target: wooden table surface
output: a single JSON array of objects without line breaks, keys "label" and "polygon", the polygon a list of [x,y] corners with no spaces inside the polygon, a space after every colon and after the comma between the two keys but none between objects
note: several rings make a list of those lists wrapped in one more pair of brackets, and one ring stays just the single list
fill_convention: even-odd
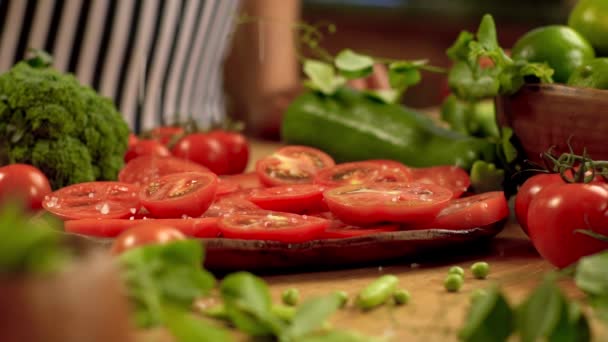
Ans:
[{"label": "wooden table surface", "polygon": [[[369,283],[382,274],[393,274],[399,277],[401,287],[408,290],[412,297],[408,305],[400,307],[384,306],[366,313],[355,308],[350,304],[331,318],[335,327],[358,331],[364,334],[380,337],[390,337],[390,341],[457,341],[457,331],[462,324],[469,304],[470,294],[473,290],[497,283],[502,287],[511,303],[518,303],[542,278],[546,272],[555,269],[539,256],[529,240],[512,217],[503,230],[485,249],[467,251],[465,255],[454,255],[435,260],[409,260],[401,262],[381,263],[368,267],[304,273],[297,273],[262,276],[270,285],[274,299],[279,303],[282,290],[292,287],[299,289],[302,299],[328,294],[337,290],[347,291],[351,298]],[[449,267],[457,264],[464,268],[466,273],[464,285],[459,293],[448,293],[442,285]],[[487,261],[492,269],[489,276],[485,281],[472,278],[469,266],[476,261]],[[253,141],[252,160],[256,160],[278,148],[277,144]],[[582,297],[570,280],[562,284],[569,295],[575,297]],[[602,328],[601,335],[607,337]]]}]

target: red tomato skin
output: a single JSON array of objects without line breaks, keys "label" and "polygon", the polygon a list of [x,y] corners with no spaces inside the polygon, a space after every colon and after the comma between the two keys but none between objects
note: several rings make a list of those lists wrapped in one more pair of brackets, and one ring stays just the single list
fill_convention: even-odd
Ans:
[{"label": "red tomato skin", "polygon": [[470,185],[470,180],[469,176],[465,170],[456,166],[433,166],[435,167],[419,168],[415,168],[411,169],[413,178],[412,181],[428,184],[436,184],[450,189],[453,193],[453,198],[458,198],[465,192],[466,192]]},{"label": "red tomato skin", "polygon": [[509,212],[508,203],[502,191],[494,191],[451,200],[445,208],[440,211],[433,221],[418,228],[433,228],[455,230],[464,230],[479,227],[483,227],[507,219]]},{"label": "red tomato skin", "polygon": [[129,133],[128,142],[128,149],[130,149],[132,148],[138,143],[139,139],[134,133]]},{"label": "red tomato skin", "polygon": [[35,167],[27,164],[12,164],[6,166],[0,167],[0,206],[12,200],[22,201],[25,208],[32,210],[38,210],[42,208],[42,203],[45,197],[51,193],[51,188],[48,180],[44,173]]},{"label": "red tomato skin", "polygon": [[548,186],[534,197],[529,206],[527,222],[529,236],[540,255],[559,269],[568,266],[584,256],[593,254],[608,248],[608,243],[593,238],[574,231],[580,229],[587,229],[603,235],[608,235],[608,186],[601,184],[587,184],[576,183],[572,184],[556,184]]},{"label": "red tomato skin", "polygon": [[535,175],[525,181],[523,185],[519,189],[515,198],[514,208],[516,217],[519,224],[523,231],[529,236],[527,219],[529,206],[532,200],[545,188],[550,185],[557,184],[564,184],[564,183],[560,175],[555,173],[556,174],[541,174]]},{"label": "red tomato skin", "polygon": [[119,181],[139,185],[145,185],[163,176],[174,173],[185,172],[207,172],[210,170],[205,167],[190,161],[173,157],[143,156],[134,159],[127,163],[123,169],[119,173],[118,177]]},{"label": "red tomato skin", "polygon": [[140,140],[127,150],[124,158],[125,162],[129,162],[131,160],[142,156],[149,155],[161,157],[167,157],[171,155],[170,151],[168,150],[166,146],[162,144],[157,141],[147,139],[149,140]]},{"label": "red tomato skin", "polygon": [[193,133],[184,137],[177,142],[171,151],[174,156],[192,161],[206,167],[218,175],[223,175],[229,173],[230,165],[228,151],[225,145],[220,142],[217,138],[204,133]]},{"label": "red tomato skin", "polygon": [[323,197],[324,187],[313,184],[295,184],[290,185],[266,188],[262,189],[254,189],[248,199],[253,203],[263,209],[274,211],[294,213],[298,214],[307,213],[311,213],[327,211],[328,209]]},{"label": "red tomato skin", "polygon": [[[318,239],[329,226],[330,222],[321,218],[310,216],[303,216],[295,214],[265,211],[260,211],[251,213],[240,213],[225,216],[219,219],[219,226],[222,236],[229,238],[251,240],[276,241],[286,243],[301,243],[313,240]],[[274,215],[283,217],[289,220],[290,227],[280,228],[268,227],[261,223],[244,227],[238,224],[242,221],[257,220],[263,219],[266,215]]]},{"label": "red tomato skin", "polygon": [[[400,167],[395,162],[382,160],[375,160],[373,161],[367,161],[353,162],[338,164],[332,167],[324,169],[318,172],[314,179],[314,183],[329,187],[337,187],[347,185],[352,185],[370,183],[380,183],[403,182],[407,182],[411,180],[410,173],[408,169]],[[335,178],[342,174],[347,175],[342,178]],[[352,178],[348,174],[355,174]]]},{"label": "red tomato skin", "polygon": [[211,205],[203,215],[203,217],[220,217],[230,215],[235,213],[244,212],[250,212],[261,211],[262,209],[248,200],[246,199],[249,195],[232,194],[218,198]]},{"label": "red tomato skin", "polygon": [[166,146],[173,140],[177,137],[182,136],[185,132],[184,127],[174,126],[162,126],[154,129],[150,131],[150,135],[151,139],[159,141],[162,144]]},{"label": "red tomato skin", "polygon": [[281,148],[269,156],[259,160],[256,164],[256,169],[260,182],[267,187],[294,184],[302,184],[311,183],[319,170],[334,166],[336,162],[328,155],[320,150],[305,146],[294,145]]},{"label": "red tomato skin", "polygon": [[225,147],[227,151],[229,163],[227,174],[238,174],[243,172],[247,167],[249,160],[249,144],[246,138],[241,134],[233,132],[219,130],[210,132],[209,135],[222,143]]},{"label": "red tomato skin", "polygon": [[130,229],[136,226],[149,223],[177,229],[186,236],[202,238],[216,238],[219,234],[219,229],[217,225],[217,218],[190,218],[186,219],[87,219],[64,221],[64,231],[71,233],[104,238],[113,238]]},{"label": "red tomato skin", "polygon": [[368,227],[359,227],[345,224],[339,220],[335,220],[330,223],[330,227],[324,231],[320,238],[325,239],[341,239],[355,237],[372,235],[387,232],[393,232],[399,230],[399,226],[395,224],[387,224]]},{"label": "red tomato skin", "polygon": [[228,179],[224,178],[219,178],[218,176],[218,183],[216,195],[216,198],[219,197],[228,195],[238,191],[242,189],[239,184]]},{"label": "red tomato skin", "polygon": [[123,232],[114,240],[110,252],[114,255],[118,255],[128,250],[140,247],[145,245],[158,244],[166,244],[173,241],[184,240],[185,238],[184,234],[178,230],[169,226],[165,226],[152,222],[148,222],[144,223],[141,223]]},{"label": "red tomato skin", "polygon": [[[209,207],[213,201],[217,190],[217,176],[210,172],[201,173],[197,172],[186,172],[166,175],[142,188],[139,195],[143,206],[155,217],[161,218],[197,217],[202,215]],[[162,198],[153,198],[157,195],[151,193],[151,189],[160,187],[160,190],[172,191],[186,180],[196,180],[199,184],[202,183],[202,187],[186,193],[185,195],[170,195],[166,196],[162,194]],[[188,189],[183,190],[188,192]]]},{"label": "red tomato skin", "polygon": [[259,188],[264,187],[259,178],[257,172],[254,171],[250,172],[232,175],[224,175],[219,178],[225,179],[229,181],[237,183],[241,189],[248,189]]},{"label": "red tomato skin", "polygon": [[99,181],[74,184],[60,189],[46,196],[42,204],[43,208],[52,214],[63,220],[75,220],[88,218],[101,219],[126,218],[133,215],[139,211],[141,207],[141,203],[138,196],[139,191],[139,187],[135,185],[121,182]]},{"label": "red tomato skin", "polygon": [[[334,188],[324,192],[324,198],[332,214],[342,221],[349,224],[365,226],[382,223],[400,223],[408,225],[417,225],[432,221],[442,209],[446,207],[452,197],[451,191],[438,185],[414,183],[370,183],[361,185],[351,185]],[[391,195],[390,198],[400,198],[393,204],[389,203],[388,195],[376,195],[381,197],[376,200],[374,193],[382,193],[396,189],[404,191],[404,195],[412,194],[412,200],[419,202],[413,204],[406,198],[402,198],[407,202],[400,205],[401,195]],[[348,196],[349,193],[364,192],[363,189],[372,189],[372,195],[358,195],[360,199],[354,200]],[[418,194],[428,192],[435,198],[429,200],[422,200]]]}]

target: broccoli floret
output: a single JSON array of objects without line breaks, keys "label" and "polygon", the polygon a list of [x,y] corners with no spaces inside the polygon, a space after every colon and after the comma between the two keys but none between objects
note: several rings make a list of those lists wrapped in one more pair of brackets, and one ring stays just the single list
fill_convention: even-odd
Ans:
[{"label": "broccoli floret", "polygon": [[26,163],[36,166],[45,173],[54,189],[76,183],[97,180],[114,180],[123,164],[123,157],[127,147],[129,129],[126,123],[110,99],[101,96],[91,88],[80,84],[72,74],[63,74],[49,67],[33,67],[25,62],[20,62],[7,72],[0,76],[0,146],[0,165],[11,163]]}]

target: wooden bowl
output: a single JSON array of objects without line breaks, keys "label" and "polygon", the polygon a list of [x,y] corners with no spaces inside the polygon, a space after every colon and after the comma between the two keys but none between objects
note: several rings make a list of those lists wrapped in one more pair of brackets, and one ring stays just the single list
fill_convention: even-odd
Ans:
[{"label": "wooden bowl", "polygon": [[585,147],[592,158],[599,160],[608,159],[608,90],[580,88],[554,84],[527,84],[514,95],[496,98],[497,120],[500,126],[507,126],[512,128],[529,160],[537,163],[542,162],[541,154],[554,145],[556,153],[568,152],[568,138],[574,150],[579,155]]}]

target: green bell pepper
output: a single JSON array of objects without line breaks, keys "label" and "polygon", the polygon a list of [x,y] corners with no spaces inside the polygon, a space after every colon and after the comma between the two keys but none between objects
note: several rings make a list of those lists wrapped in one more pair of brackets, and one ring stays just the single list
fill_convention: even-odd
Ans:
[{"label": "green bell pepper", "polygon": [[439,165],[457,165],[468,170],[476,160],[493,161],[495,156],[495,145],[487,140],[469,136],[437,126],[429,117],[397,104],[389,104],[376,101],[361,93],[345,88],[341,88],[331,96],[312,91],[303,94],[291,103],[284,116],[282,126],[282,137],[288,144],[300,144],[316,147],[325,151],[331,155],[339,162],[373,159],[393,159],[413,167],[425,167]]}]

